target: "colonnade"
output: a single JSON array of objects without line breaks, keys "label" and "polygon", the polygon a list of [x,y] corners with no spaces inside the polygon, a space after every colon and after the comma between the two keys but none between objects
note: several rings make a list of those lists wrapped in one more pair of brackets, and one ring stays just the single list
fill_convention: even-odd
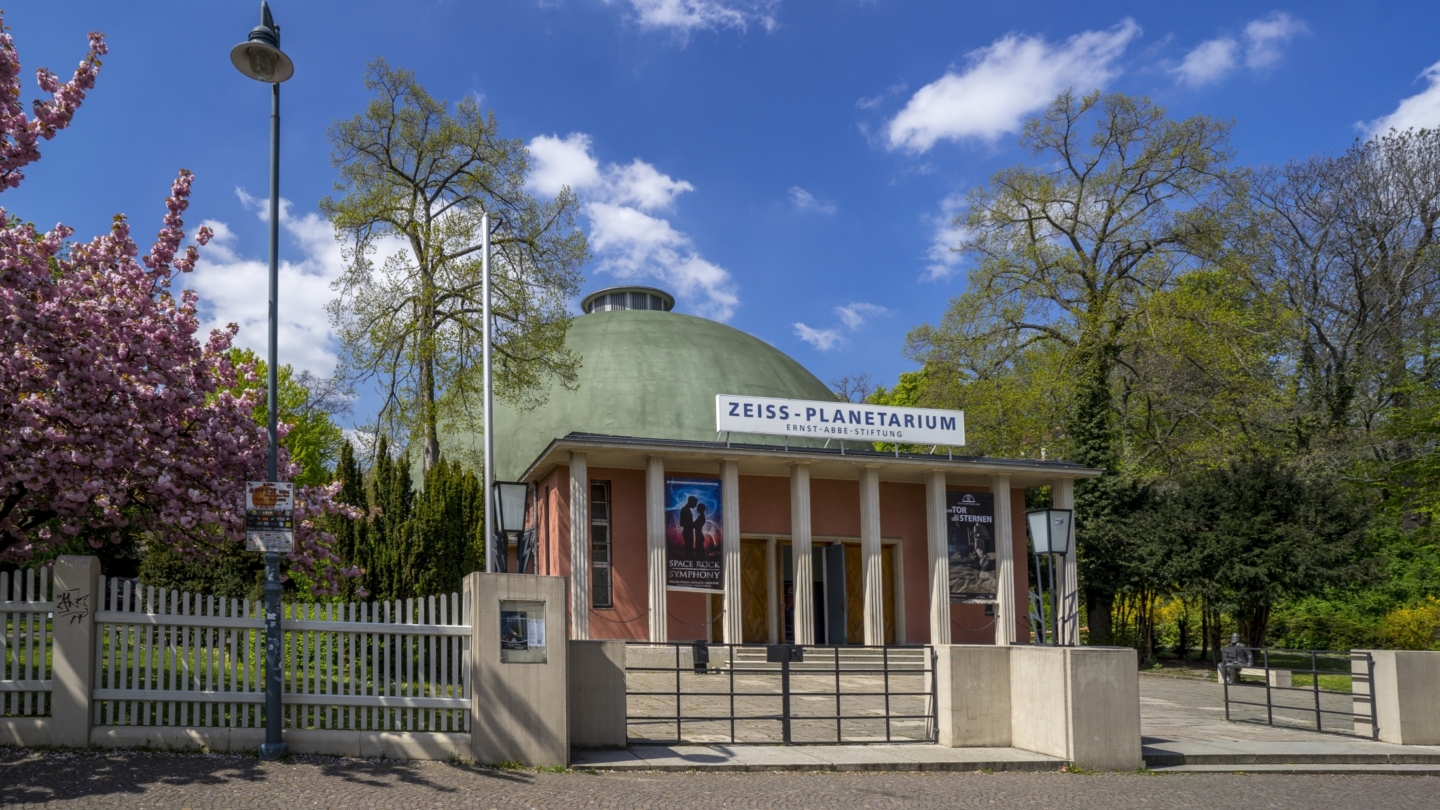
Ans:
[{"label": "colonnade", "polygon": [[[813,548],[809,462],[790,464],[791,534],[794,593],[794,641],[802,646],[824,642],[815,638]],[[860,542],[862,555],[862,603],[865,645],[884,644],[884,610],[879,465],[866,465],[859,470]],[[951,644],[945,470],[930,470],[925,475],[930,644]],[[645,496],[649,641],[668,642],[668,615],[663,457],[653,454],[646,459]],[[719,462],[722,502],[723,609],[721,624],[724,643],[742,643],[741,556],[738,460],[726,459]],[[989,487],[994,497],[997,589],[995,609],[995,644],[1015,645],[1017,628],[1011,483],[1008,474],[992,474]],[[588,468],[586,453],[570,453],[570,515],[572,572],[589,571],[590,539]],[[1078,644],[1077,575],[1074,542],[1063,562],[1062,606],[1065,610],[1067,643]],[[587,575],[571,575],[571,634],[578,639],[589,639],[590,580]],[[1051,481],[1054,507],[1074,509],[1074,493],[1072,479]],[[767,547],[767,576],[774,590],[774,542]],[[777,593],[767,594],[774,605]],[[771,635],[777,632],[772,615]]]}]

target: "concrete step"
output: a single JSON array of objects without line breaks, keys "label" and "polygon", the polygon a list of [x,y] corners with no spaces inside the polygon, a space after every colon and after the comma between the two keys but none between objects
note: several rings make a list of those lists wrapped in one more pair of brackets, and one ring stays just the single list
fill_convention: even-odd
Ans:
[{"label": "concrete step", "polygon": [[1281,773],[1323,775],[1348,775],[1365,774],[1388,775],[1417,775],[1440,776],[1440,765],[1409,764],[1267,764],[1263,765],[1187,765],[1150,768],[1154,773],[1235,773],[1258,774]]},{"label": "concrete step", "polygon": [[1440,754],[1428,753],[1372,753],[1335,751],[1306,753],[1296,752],[1211,754],[1188,754],[1168,752],[1145,752],[1144,759],[1150,769],[1200,767],[1224,770],[1258,765],[1271,766],[1345,765],[1350,766],[1367,766],[1371,765],[1440,767]]}]

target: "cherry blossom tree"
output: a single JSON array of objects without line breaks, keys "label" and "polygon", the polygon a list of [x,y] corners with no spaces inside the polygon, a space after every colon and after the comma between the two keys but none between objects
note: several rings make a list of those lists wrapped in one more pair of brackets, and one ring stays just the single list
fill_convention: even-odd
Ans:
[{"label": "cherry blossom tree", "polygon": [[[198,338],[197,295],[188,289],[175,295],[171,283],[192,269],[211,233],[202,226],[188,247],[182,220],[194,178],[182,169],[171,189],[163,225],[149,251],[142,256],[123,214],[115,217],[109,232],[84,243],[70,240],[73,230],[61,224],[43,233],[0,207],[0,558],[20,561],[81,538],[95,547],[133,532],[192,557],[243,539],[243,483],[265,477],[267,432],[251,416],[263,393],[254,387],[236,395],[238,381],[256,379],[253,363],[232,363],[229,351],[237,326]],[[90,51],[67,84],[43,69],[37,81],[51,99],[34,102],[30,116],[20,108],[19,58],[0,16],[0,191],[20,185],[23,167],[40,158],[38,144],[67,127],[96,78],[106,47],[102,34],[90,34]],[[333,500],[340,485],[303,488],[297,498],[296,548],[291,566],[326,579],[353,573],[330,550],[334,540],[313,521],[323,512],[354,512]],[[302,472],[281,449],[281,477],[293,478]]]}]

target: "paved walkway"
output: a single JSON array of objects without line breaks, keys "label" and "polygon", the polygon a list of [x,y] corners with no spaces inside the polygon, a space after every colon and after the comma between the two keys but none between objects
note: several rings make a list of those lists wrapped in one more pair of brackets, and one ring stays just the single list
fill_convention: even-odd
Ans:
[{"label": "paved walkway", "polygon": [[[1338,764],[1361,766],[1381,764],[1424,766],[1440,771],[1440,747],[1395,745],[1341,733],[1319,733],[1299,727],[1300,722],[1313,722],[1313,716],[1299,712],[1281,713],[1276,722],[1285,723],[1287,713],[1295,725],[1266,726],[1264,709],[1251,709],[1248,718],[1257,722],[1226,722],[1221,687],[1214,682],[1143,675],[1140,680],[1141,719],[1143,753],[1149,766],[1228,766],[1262,764],[1313,765]],[[1325,696],[1321,708],[1350,709],[1349,697]],[[1326,728],[1345,729],[1348,724],[1326,720]]]},{"label": "paved walkway", "polygon": [[1381,804],[1388,810],[1432,810],[1440,804],[1440,777],[1193,774],[1167,775],[1032,773],[546,773],[486,769],[446,763],[299,757],[289,763],[262,763],[252,757],[233,755],[184,755],[138,752],[54,752],[0,748],[0,808],[50,808],[54,810],[160,808],[223,810],[351,810],[419,808],[497,810],[680,808],[699,810],[779,808],[790,810],[980,808],[987,810],[1031,810],[1078,807],[1090,810],[1212,810],[1219,804],[1283,810],[1355,810]]},{"label": "paved walkway", "polygon": [[950,748],[926,744],[821,745],[784,747],[772,745],[734,746],[634,746],[621,750],[577,750],[572,752],[573,767],[626,771],[656,770],[672,772],[698,770],[721,772],[810,771],[835,772],[872,771],[1056,771],[1065,764],[1063,760],[1013,748]]},{"label": "paved walkway", "polygon": [[[1237,771],[1255,772],[1396,773],[1440,774],[1440,747],[1390,745],[1344,733],[1318,733],[1301,725],[1313,722],[1314,695],[1304,693],[1283,694],[1297,710],[1276,713],[1276,726],[1267,725],[1264,708],[1232,708],[1232,716],[1254,722],[1226,721],[1221,687],[1212,681],[1144,675],[1140,680],[1142,751],[1148,768],[1176,772]],[[1063,763],[1055,758],[1011,748],[946,748],[925,744],[780,746],[711,744],[666,746],[644,745],[621,750],[573,752],[575,766],[620,771],[907,771],[1056,771]],[[778,742],[776,723],[741,722],[742,739]],[[1321,708],[1338,712],[1351,712],[1350,696],[1321,694]],[[1325,714],[1325,729],[1340,732],[1354,727],[1352,719]],[[1237,699],[1263,701],[1263,696],[1241,693]]]}]

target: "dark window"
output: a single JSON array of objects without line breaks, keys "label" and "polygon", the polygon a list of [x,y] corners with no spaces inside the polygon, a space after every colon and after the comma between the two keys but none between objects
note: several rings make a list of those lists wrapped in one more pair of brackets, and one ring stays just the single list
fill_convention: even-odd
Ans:
[{"label": "dark window", "polygon": [[610,485],[609,481],[591,481],[591,532],[592,606],[596,608],[613,608]]}]

